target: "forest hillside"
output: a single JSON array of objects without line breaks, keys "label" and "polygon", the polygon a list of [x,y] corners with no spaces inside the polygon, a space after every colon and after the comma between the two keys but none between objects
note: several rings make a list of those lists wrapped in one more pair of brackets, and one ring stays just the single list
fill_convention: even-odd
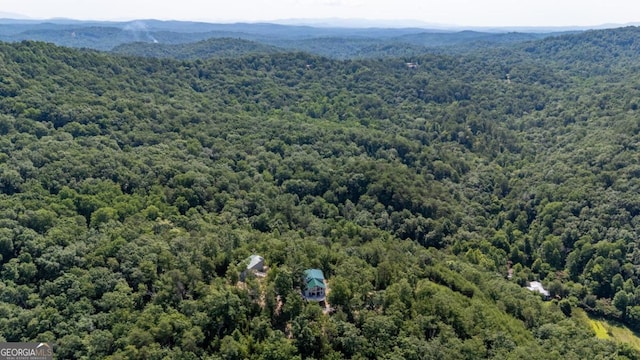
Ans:
[{"label": "forest hillside", "polygon": [[[458,56],[425,53],[411,58],[336,60],[301,52],[274,52],[189,60],[145,58],[71,49],[38,42],[0,43],[0,341],[53,341],[57,358],[219,359],[366,358],[517,359],[640,358],[633,346],[597,338],[579,312],[617,321],[639,331],[640,311],[639,244],[640,210],[639,117],[640,81],[637,27],[572,34],[497,48],[483,48]],[[303,299],[307,269],[320,269],[326,279],[326,302],[321,304]],[[260,254],[266,267],[259,275],[246,271],[248,257]],[[524,287],[537,280],[550,292],[548,299]]]}]

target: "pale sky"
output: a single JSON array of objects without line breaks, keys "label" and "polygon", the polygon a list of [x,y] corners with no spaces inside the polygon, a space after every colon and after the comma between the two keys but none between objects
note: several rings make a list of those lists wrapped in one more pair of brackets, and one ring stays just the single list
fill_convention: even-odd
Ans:
[{"label": "pale sky", "polygon": [[423,0],[138,0],[0,0],[0,12],[18,14],[38,19],[60,17],[88,20],[128,20],[137,19],[190,20],[217,22],[246,21],[250,22],[289,19],[308,19],[331,18],[380,20],[416,20],[432,23],[451,25],[472,26],[593,26],[609,23],[623,24],[640,21],[640,0]]}]

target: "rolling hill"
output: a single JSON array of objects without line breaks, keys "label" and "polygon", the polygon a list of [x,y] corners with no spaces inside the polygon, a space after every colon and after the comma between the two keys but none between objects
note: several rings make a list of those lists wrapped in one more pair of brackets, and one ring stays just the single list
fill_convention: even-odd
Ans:
[{"label": "rolling hill", "polygon": [[[53,20],[46,22],[23,20],[0,20],[0,40],[12,42],[27,40],[43,41],[69,47],[86,48],[108,51],[123,45],[142,42],[150,44],[157,43],[168,45],[196,43],[213,38],[233,38],[258,42],[264,45],[273,46],[293,51],[303,51],[339,59],[377,57],[404,56],[413,56],[429,52],[457,52],[486,47],[492,47],[542,38],[557,34],[552,32],[538,33],[518,33],[502,31],[484,32],[471,31],[433,30],[418,28],[365,28],[315,27],[308,26],[259,23],[214,24],[205,23],[173,21],[141,20],[124,22],[87,22],[68,20]],[[161,52],[163,57],[175,49],[175,58],[180,58],[183,47],[169,47]],[[132,55],[138,46],[129,45],[127,52]],[[142,46],[143,51],[147,56],[153,52]],[[198,48],[201,44],[190,45]]]},{"label": "rolling hill", "polygon": [[[330,358],[475,359],[640,358],[637,348],[618,339],[599,339],[583,312],[638,330],[640,315],[640,231],[639,84],[637,48],[638,28],[630,27],[479,47],[453,53],[417,52],[409,59],[387,56],[407,48],[390,37],[378,44],[359,39],[359,45],[383,56],[340,59],[234,39],[213,39],[194,44],[138,44],[117,49],[124,52],[139,48],[157,57],[128,56],[32,41],[0,42],[0,341],[53,341],[58,358],[172,358],[275,359]],[[321,269],[327,279],[329,311],[301,297],[305,269]],[[239,283],[245,259],[258,253],[268,266],[265,277],[251,276]],[[203,24],[171,24],[167,32],[221,31]],[[524,287],[536,279],[551,292],[549,302]],[[120,34],[104,24],[93,24],[95,34]],[[149,22],[146,34],[155,36],[156,22]],[[483,36],[465,33],[471,44]]]}]

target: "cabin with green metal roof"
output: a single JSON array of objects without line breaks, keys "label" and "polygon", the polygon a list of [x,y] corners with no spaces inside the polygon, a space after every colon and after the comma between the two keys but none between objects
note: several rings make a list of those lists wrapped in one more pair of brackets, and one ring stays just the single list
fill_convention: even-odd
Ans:
[{"label": "cabin with green metal roof", "polygon": [[326,294],[326,288],[325,279],[322,271],[318,269],[309,269],[304,271],[305,281],[306,286],[303,292],[303,296],[308,300],[313,301],[324,301]]}]

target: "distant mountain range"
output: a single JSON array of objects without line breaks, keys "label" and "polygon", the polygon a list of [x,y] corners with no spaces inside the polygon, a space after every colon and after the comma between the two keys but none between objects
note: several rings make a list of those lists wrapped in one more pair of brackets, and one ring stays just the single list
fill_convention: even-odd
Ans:
[{"label": "distant mountain range", "polygon": [[[364,29],[373,28],[396,29],[416,28],[433,31],[458,31],[469,30],[481,32],[527,32],[540,33],[574,31],[614,28],[629,26],[639,26],[640,22],[618,24],[620,23],[610,23],[587,26],[471,26],[428,22],[412,19],[402,19],[394,20],[376,19],[342,18],[334,17],[332,18],[302,18],[280,19],[271,21],[251,22],[251,24],[264,23],[291,26],[301,26],[319,28],[335,28]],[[20,22],[67,24],[97,23],[104,24],[113,24],[142,21],[146,22],[155,20],[137,20],[121,21],[116,20],[110,21],[78,20],[68,18],[34,19],[21,14],[0,11],[0,24]],[[195,23],[213,25],[226,25],[246,22],[240,21],[211,23],[198,21],[162,21],[166,23]]]},{"label": "distant mountain range", "polygon": [[[249,52],[302,51],[334,58],[353,58],[399,56],[409,56],[436,51],[458,51],[485,46],[492,46],[538,39],[555,34],[551,32],[537,31],[516,33],[503,30],[479,31],[465,31],[445,29],[440,25],[413,22],[414,27],[399,27],[403,22],[389,22],[385,23],[331,19],[324,22],[309,20],[306,25],[300,20],[290,20],[291,24],[277,23],[236,23],[228,24],[181,21],[140,20],[119,22],[101,21],[82,21],[67,19],[36,20],[28,19],[0,19],[0,41],[11,42],[27,40],[44,41],[67,47],[86,48],[144,56],[186,58],[197,56],[215,55]],[[232,44],[232,39],[256,42],[256,44],[240,43]],[[210,39],[227,39],[219,42],[205,42]],[[142,42],[147,46],[126,46]],[[370,25],[384,25],[388,27],[366,27]],[[195,44],[191,48],[184,44]]]},{"label": "distant mountain range", "polygon": [[[185,58],[219,56],[229,56],[248,53],[270,53],[276,51],[301,51],[334,58],[411,57],[430,52],[458,53],[484,47],[494,47],[534,40],[569,32],[577,32],[587,29],[583,27],[528,28],[479,28],[465,29],[454,26],[424,23],[417,21],[382,21],[343,19],[316,19],[282,20],[272,23],[207,23],[203,22],[146,20],[122,21],[84,21],[65,19],[33,20],[14,14],[3,13],[12,19],[0,19],[0,41],[11,42],[30,40],[48,42],[67,47],[86,48],[140,56]],[[603,25],[600,27],[614,27],[614,25]]]},{"label": "distant mountain range", "polygon": [[29,17],[19,14],[15,13],[7,12],[0,11],[0,19],[13,19],[20,20],[29,19]]},{"label": "distant mountain range", "polygon": [[433,31],[462,31],[466,30],[482,32],[496,32],[500,33],[511,32],[543,33],[554,32],[580,31],[623,27],[628,26],[639,26],[640,22],[620,24],[611,23],[588,26],[468,26],[451,24],[433,23],[416,20],[380,20],[358,19],[326,18],[322,19],[286,19],[272,21],[276,24],[306,26],[325,27],[360,28],[418,28],[427,29]]}]

